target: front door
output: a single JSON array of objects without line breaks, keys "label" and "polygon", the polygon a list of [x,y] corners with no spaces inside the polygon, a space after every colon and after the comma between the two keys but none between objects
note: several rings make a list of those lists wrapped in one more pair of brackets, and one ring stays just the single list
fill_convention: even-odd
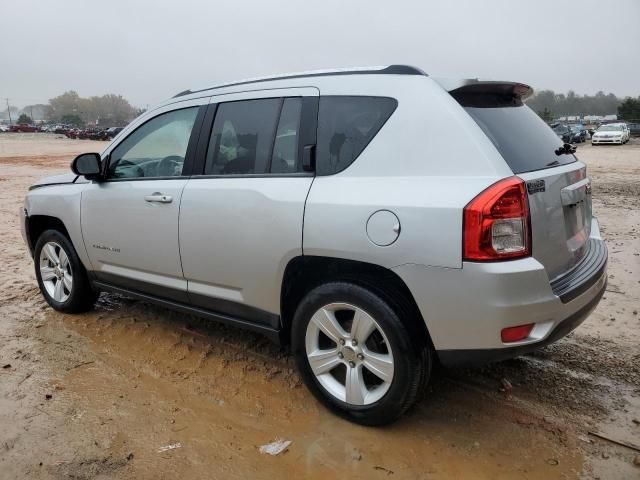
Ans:
[{"label": "front door", "polygon": [[182,194],[188,178],[193,150],[192,132],[197,131],[200,107],[190,102],[181,108],[164,111],[142,123],[107,153],[106,177],[104,181],[92,183],[82,194],[81,217],[83,238],[96,280],[136,291],[179,301],[187,301],[186,286],[181,267],[178,239],[178,219]]}]

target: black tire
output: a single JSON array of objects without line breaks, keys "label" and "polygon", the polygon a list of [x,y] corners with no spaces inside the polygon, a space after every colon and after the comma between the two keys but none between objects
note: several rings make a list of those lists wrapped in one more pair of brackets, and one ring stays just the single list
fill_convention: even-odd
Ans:
[{"label": "black tire", "polygon": [[[86,270],[79,259],[75,250],[69,239],[63,234],[56,230],[51,229],[43,232],[37,240],[34,252],[34,263],[36,276],[39,287],[45,299],[50,306],[56,310],[67,313],[78,313],[90,310],[94,305],[98,296],[98,292],[94,291],[91,286]],[[40,262],[43,247],[49,242],[54,242],[62,248],[68,257],[71,269],[72,281],[72,287],[67,299],[61,302],[55,299],[47,292],[41,275]]]},{"label": "black tire", "polygon": [[[419,336],[412,335],[400,315],[386,302],[382,298],[366,288],[348,282],[332,282],[320,286],[310,291],[299,304],[295,313],[292,326],[292,350],[300,373],[307,386],[317,399],[335,413],[355,423],[372,426],[383,425],[393,422],[406,412],[416,401],[422,393],[429,379],[432,365],[430,349],[426,341],[418,340]],[[373,317],[388,338],[388,346],[393,356],[394,372],[388,391],[378,400],[366,405],[356,405],[347,403],[328,392],[318,380],[309,365],[305,343],[307,328],[312,316],[321,308],[332,303],[347,303],[363,310]],[[404,317],[405,322],[411,320]]]}]

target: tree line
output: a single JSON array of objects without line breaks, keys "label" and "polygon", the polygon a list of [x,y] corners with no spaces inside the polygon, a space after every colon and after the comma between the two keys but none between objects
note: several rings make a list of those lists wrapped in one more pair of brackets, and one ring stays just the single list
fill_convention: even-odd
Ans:
[{"label": "tree line", "polygon": [[50,99],[45,117],[49,121],[79,126],[89,124],[94,124],[104,126],[124,126],[137,116],[140,112],[135,108],[121,95],[109,94],[85,98],[81,97],[74,91],[68,91],[59,96]]},{"label": "tree line", "polygon": [[124,126],[140,114],[142,110],[135,108],[122,95],[108,94],[100,96],[82,97],[76,92],[71,90],[49,100],[48,104],[37,104],[25,106],[18,117],[18,111],[15,107],[11,107],[11,115],[14,122],[19,123],[31,123],[35,120],[44,120],[51,123],[59,123],[72,125],[78,127],[90,124],[102,126]]},{"label": "tree line", "polygon": [[580,95],[570,90],[567,94],[557,93],[552,90],[541,90],[525,102],[546,121],[550,121],[556,118],[566,116],[575,116],[596,115],[600,116],[611,115],[618,115],[618,119],[635,120],[640,119],[640,96],[636,99],[629,97],[623,100],[611,93],[598,92],[594,95]]},{"label": "tree line", "polygon": [[[124,126],[144,111],[134,108],[122,95],[110,94],[82,98],[76,91],[71,90],[49,100],[48,104],[39,104],[29,105],[23,108],[20,116],[17,107],[11,107],[12,120],[17,123],[33,123],[33,120],[45,120],[49,122],[67,124],[79,127],[89,124],[104,126]],[[565,93],[557,93],[552,90],[541,90],[528,100],[527,104],[545,120],[549,122],[561,116],[608,115],[617,114],[620,119],[640,121],[640,97],[621,99],[612,93],[598,92],[594,95],[579,95],[572,91]],[[6,109],[3,116],[7,116]]]}]

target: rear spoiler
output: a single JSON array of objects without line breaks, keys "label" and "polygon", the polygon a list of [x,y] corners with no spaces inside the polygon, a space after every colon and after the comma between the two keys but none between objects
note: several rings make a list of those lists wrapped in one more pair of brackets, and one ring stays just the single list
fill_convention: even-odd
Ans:
[{"label": "rear spoiler", "polygon": [[477,79],[454,80],[446,79],[433,79],[438,83],[454,97],[462,106],[483,108],[498,107],[518,106],[522,105],[523,101],[528,98],[533,94],[533,89],[528,85],[516,82],[492,81],[481,81]]}]

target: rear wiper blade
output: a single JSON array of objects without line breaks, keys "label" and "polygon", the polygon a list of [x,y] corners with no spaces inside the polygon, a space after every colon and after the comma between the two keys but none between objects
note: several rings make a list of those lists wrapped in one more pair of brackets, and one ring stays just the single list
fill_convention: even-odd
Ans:
[{"label": "rear wiper blade", "polygon": [[[572,154],[576,152],[576,147],[570,144],[566,143],[562,146],[555,150],[555,154],[559,156],[565,154]],[[552,164],[554,163],[553,161]]]}]

